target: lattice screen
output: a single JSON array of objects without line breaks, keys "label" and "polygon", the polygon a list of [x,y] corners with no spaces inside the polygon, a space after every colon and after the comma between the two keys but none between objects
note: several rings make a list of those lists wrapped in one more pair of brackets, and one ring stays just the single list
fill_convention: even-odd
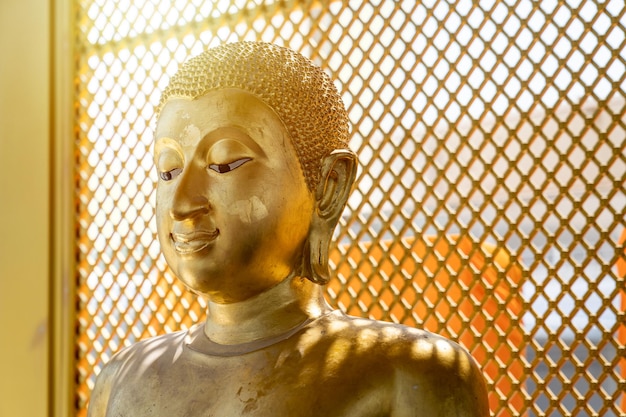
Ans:
[{"label": "lattice screen", "polygon": [[234,40],[262,40],[289,46],[316,61],[336,80],[353,122],[351,144],[362,164],[352,199],[337,236],[340,248],[333,256],[338,275],[328,290],[330,302],[348,312],[420,326],[461,341],[479,361],[489,382],[491,411],[496,416],[613,416],[626,414],[626,332],[624,311],[626,167],[626,10],[623,1],[506,1],[456,2],[368,1],[337,2],[214,0],[138,1],[80,0],[76,6],[76,175],[78,317],[76,355],[76,408],[82,416],[98,370],[116,350],[143,337],[184,328],[202,319],[204,305],[177,285],[160,256],[153,219],[155,176],[150,153],[154,111],[161,90],[182,61],[207,47]]}]

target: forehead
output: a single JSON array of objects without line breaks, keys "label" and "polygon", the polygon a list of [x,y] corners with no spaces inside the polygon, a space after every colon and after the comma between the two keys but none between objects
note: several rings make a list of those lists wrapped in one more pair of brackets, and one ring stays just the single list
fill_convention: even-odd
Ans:
[{"label": "forehead", "polygon": [[282,122],[275,112],[261,100],[249,93],[236,89],[224,89],[214,91],[195,99],[179,98],[173,97],[165,103],[158,119],[156,131],[156,139],[167,137],[171,139],[179,139],[184,132],[194,131],[203,136],[212,131],[224,127],[234,127],[253,137],[275,138],[283,141],[283,136],[288,134]]}]

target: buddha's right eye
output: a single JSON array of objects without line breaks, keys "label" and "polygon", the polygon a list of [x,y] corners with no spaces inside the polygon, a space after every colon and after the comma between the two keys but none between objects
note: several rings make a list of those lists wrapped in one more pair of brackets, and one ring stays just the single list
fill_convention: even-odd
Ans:
[{"label": "buddha's right eye", "polygon": [[184,166],[182,155],[175,149],[171,146],[163,146],[157,150],[157,155],[155,163],[159,178],[163,181],[170,181],[180,175]]},{"label": "buddha's right eye", "polygon": [[182,169],[180,168],[175,168],[168,171],[159,172],[159,177],[164,181],[169,181],[173,179],[179,175],[182,171]]}]

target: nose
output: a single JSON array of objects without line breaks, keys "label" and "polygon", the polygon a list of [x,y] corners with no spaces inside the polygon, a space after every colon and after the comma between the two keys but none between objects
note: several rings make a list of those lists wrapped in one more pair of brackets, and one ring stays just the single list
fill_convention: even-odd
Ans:
[{"label": "nose", "polygon": [[206,194],[208,184],[204,184],[202,176],[202,172],[193,172],[193,170],[188,170],[187,172],[183,172],[175,190],[170,211],[171,218],[179,221],[209,214],[211,206]]}]

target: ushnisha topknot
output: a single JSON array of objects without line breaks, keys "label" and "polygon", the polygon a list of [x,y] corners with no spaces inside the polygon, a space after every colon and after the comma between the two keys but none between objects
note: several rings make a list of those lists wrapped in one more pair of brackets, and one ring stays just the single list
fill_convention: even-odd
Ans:
[{"label": "ushnisha topknot", "polygon": [[195,99],[215,90],[230,88],[237,88],[254,95],[274,110],[286,127],[300,162],[309,190],[314,191],[319,181],[321,160],[334,149],[348,149],[348,116],[340,95],[329,77],[308,59],[289,49],[272,44],[257,42],[236,42],[210,49],[191,59],[180,67],[161,96],[159,108],[163,107],[168,100],[175,98]]}]

